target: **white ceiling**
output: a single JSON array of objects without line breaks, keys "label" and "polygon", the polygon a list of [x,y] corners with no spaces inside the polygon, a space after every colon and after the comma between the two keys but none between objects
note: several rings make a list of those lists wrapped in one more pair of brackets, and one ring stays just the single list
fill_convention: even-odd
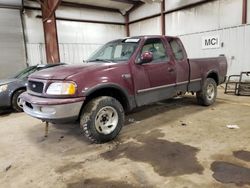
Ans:
[{"label": "white ceiling", "polygon": [[127,10],[129,10],[133,5],[128,3],[124,3],[120,1],[104,0],[63,0],[63,2],[67,2],[83,4],[91,5],[101,7],[103,7],[117,9],[122,11]]}]

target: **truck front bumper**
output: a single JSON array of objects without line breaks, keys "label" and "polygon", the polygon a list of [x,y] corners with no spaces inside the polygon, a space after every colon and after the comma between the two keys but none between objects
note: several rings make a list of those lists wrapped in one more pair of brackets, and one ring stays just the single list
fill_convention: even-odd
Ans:
[{"label": "truck front bumper", "polygon": [[85,99],[85,97],[73,98],[56,99],[52,98],[44,98],[31,95],[26,92],[21,95],[21,99],[23,100],[23,108],[24,112],[31,116],[42,120],[45,121],[56,123],[63,123],[72,122],[78,119],[81,108]]}]

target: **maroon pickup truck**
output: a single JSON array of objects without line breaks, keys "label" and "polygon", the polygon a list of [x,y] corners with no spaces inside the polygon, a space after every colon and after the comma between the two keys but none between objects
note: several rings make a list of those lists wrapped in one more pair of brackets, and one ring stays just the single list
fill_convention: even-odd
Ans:
[{"label": "maroon pickup truck", "polygon": [[124,123],[124,113],[138,107],[166,99],[189,92],[196,93],[198,103],[202,105],[208,106],[214,103],[217,95],[217,85],[224,82],[227,71],[227,64],[225,56],[220,56],[215,58],[193,59],[188,59],[184,48],[179,38],[164,36],[139,36],[111,41],[94,53],[86,63],[79,65],[64,65],[35,73],[30,76],[28,82],[28,91],[22,95],[24,110],[26,113],[41,120],[55,123],[58,122],[66,122],[79,120],[81,129],[90,140],[97,143],[101,143],[109,141],[115,138],[120,131]]}]

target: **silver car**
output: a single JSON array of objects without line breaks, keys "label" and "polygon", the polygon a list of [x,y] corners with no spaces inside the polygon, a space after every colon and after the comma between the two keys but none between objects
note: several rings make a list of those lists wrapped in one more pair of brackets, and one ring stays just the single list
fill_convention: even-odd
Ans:
[{"label": "silver car", "polygon": [[21,112],[23,107],[22,108],[22,103],[20,97],[19,99],[20,94],[26,91],[26,87],[28,76],[33,73],[44,69],[60,65],[62,65],[62,63],[57,63],[59,64],[53,64],[39,65],[27,67],[27,68],[21,71],[17,74],[11,78],[2,80],[0,80],[0,107],[1,109],[5,108],[9,108],[11,107],[16,111]]}]

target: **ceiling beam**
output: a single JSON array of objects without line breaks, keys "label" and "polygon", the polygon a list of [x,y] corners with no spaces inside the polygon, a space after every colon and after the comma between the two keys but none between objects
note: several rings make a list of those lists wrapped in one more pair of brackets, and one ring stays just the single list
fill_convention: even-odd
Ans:
[{"label": "ceiling beam", "polygon": [[246,24],[247,22],[247,0],[243,0],[242,9],[242,24]]},{"label": "ceiling beam", "polygon": [[60,61],[59,49],[58,40],[57,30],[55,12],[56,8],[58,7],[61,1],[62,0],[53,0],[55,1],[47,0],[39,1],[41,0],[38,1],[41,3],[42,16],[44,32],[45,47],[46,53],[47,63],[59,63]]},{"label": "ceiling beam", "polygon": [[165,13],[164,15],[165,7],[165,0],[163,0],[161,3],[161,34],[164,35],[165,35],[166,31],[165,30]]},{"label": "ceiling beam", "polygon": [[[119,9],[104,7],[92,5],[86,4],[76,3],[70,2],[66,2],[62,0],[60,4],[60,6],[64,6],[76,8],[86,8],[105,11],[111,12],[120,13],[120,10]],[[39,2],[37,1],[43,2],[43,0],[28,0],[34,2]],[[25,8],[34,8],[36,7],[25,6]]]},{"label": "ceiling beam", "polygon": [[144,2],[140,1],[136,1],[133,7],[126,12],[129,13],[130,13],[134,11],[144,4]]},{"label": "ceiling beam", "polygon": [[137,3],[137,1],[129,0],[112,0],[110,1],[118,2],[122,3],[129,4],[133,5]]}]

